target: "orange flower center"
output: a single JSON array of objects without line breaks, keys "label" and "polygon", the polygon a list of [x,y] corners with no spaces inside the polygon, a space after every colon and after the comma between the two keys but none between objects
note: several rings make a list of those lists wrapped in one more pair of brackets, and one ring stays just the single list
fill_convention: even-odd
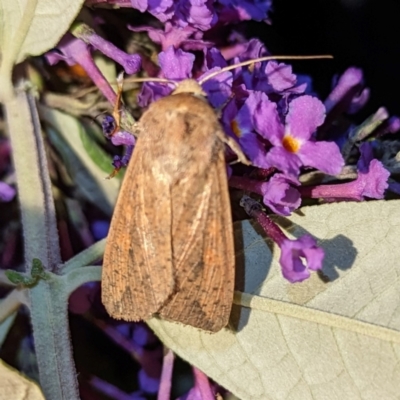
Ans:
[{"label": "orange flower center", "polygon": [[290,135],[285,135],[282,143],[284,148],[289,152],[293,153],[297,153],[300,147],[300,142],[296,139]]},{"label": "orange flower center", "polygon": [[237,136],[239,139],[241,136],[241,131],[237,122],[235,121],[237,120],[232,120],[230,125],[232,130],[236,137]]}]

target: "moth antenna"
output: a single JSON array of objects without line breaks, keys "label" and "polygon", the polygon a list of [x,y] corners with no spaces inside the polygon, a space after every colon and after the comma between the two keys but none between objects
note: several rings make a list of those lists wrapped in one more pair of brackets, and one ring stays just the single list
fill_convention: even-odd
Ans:
[{"label": "moth antenna", "polygon": [[142,78],[138,78],[134,77],[136,78],[128,78],[124,81],[131,83],[151,82],[168,83],[170,83],[175,85],[179,84],[177,82],[163,78],[159,78],[155,77],[149,78],[144,77]]},{"label": "moth antenna", "polygon": [[273,60],[297,60],[320,59],[333,59],[333,55],[320,55],[300,56],[296,55],[290,56],[281,55],[283,56],[277,55],[279,56],[267,56],[253,59],[222,68],[221,70],[214,72],[200,80],[199,83],[201,85],[210,79],[224,72],[229,71],[235,69],[239,67],[250,65],[259,62]]},{"label": "moth antenna", "polygon": [[117,80],[117,97],[114,106],[113,110],[112,115],[114,118],[116,126],[114,130],[113,135],[118,129],[119,131],[121,117],[120,112],[121,101],[123,85],[124,78],[123,80],[124,73],[122,72],[118,75]]}]

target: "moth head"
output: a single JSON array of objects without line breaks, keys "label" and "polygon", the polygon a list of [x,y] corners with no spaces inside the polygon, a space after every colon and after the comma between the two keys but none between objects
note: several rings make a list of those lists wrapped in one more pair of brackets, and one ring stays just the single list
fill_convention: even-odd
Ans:
[{"label": "moth head", "polygon": [[203,90],[201,86],[196,80],[192,79],[185,79],[177,85],[176,89],[172,92],[172,96],[173,95],[180,93],[191,93],[197,96],[201,96],[206,97],[206,93]]}]

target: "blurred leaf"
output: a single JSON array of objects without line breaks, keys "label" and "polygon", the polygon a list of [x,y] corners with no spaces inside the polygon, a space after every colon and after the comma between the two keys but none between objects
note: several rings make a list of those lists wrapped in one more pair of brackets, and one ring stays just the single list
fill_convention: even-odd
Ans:
[{"label": "blurred leaf", "polygon": [[101,54],[98,53],[94,55],[94,60],[97,66],[109,83],[110,82],[113,86],[115,90],[117,86],[116,81],[117,74],[116,71],[116,67],[115,63],[108,58],[105,57]]},{"label": "blurred leaf", "polygon": [[[93,138],[94,134],[90,135],[88,131],[80,129],[79,134],[80,132],[80,137],[83,146],[89,156],[92,160],[104,173],[105,178],[111,173],[113,169],[112,163],[112,159],[99,145]],[[91,129],[92,133],[93,131],[95,130]]]},{"label": "blurred leaf", "polygon": [[236,293],[231,319],[232,327],[211,335],[191,327],[153,318],[148,323],[166,345],[183,358],[193,364],[241,399],[297,399],[397,399],[400,392],[400,308],[399,272],[400,201],[375,201],[362,203],[342,203],[303,208],[289,219],[276,218],[296,238],[307,232],[316,236],[325,250],[326,257],[322,274],[313,273],[310,280],[293,285],[283,279],[278,262],[279,250],[264,238],[259,227],[246,220],[236,226],[237,239],[244,251],[237,254],[237,282],[241,291]]},{"label": "blurred leaf", "polygon": [[45,399],[40,389],[36,383],[28,379],[5,363],[0,359],[0,400],[28,400],[45,400]]},{"label": "blurred leaf", "polygon": [[56,45],[62,36],[67,30],[83,5],[84,0],[70,0],[66,1],[58,0],[0,0],[0,52],[1,56],[0,77],[0,99],[6,100],[12,94],[11,73],[14,64],[22,61],[30,55],[39,55],[43,53]]},{"label": "blurred leaf", "polygon": [[[0,323],[0,349],[2,346],[4,341],[7,336],[9,331],[13,324],[16,316],[17,314],[18,313],[14,312],[1,322]],[[1,308],[1,303],[0,306]]]},{"label": "blurred leaf", "polygon": [[[82,126],[77,119],[59,111],[41,105],[40,110],[41,115],[54,129],[49,127],[47,131],[50,139],[52,143],[57,149],[63,158],[68,170],[78,189],[87,200],[94,204],[106,213],[107,215],[111,215],[116,199],[119,185],[119,181],[115,179],[105,179],[107,176],[103,170],[89,155],[85,149],[82,140],[85,134]],[[99,164],[103,163],[102,156],[99,156]],[[97,156],[101,153],[92,150]],[[90,148],[90,144],[86,143],[86,148]],[[111,157],[108,164],[111,166]]]}]

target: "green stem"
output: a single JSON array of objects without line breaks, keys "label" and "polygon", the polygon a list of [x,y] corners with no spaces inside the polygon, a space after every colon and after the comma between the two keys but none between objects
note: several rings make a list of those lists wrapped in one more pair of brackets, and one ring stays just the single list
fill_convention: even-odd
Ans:
[{"label": "green stem", "polygon": [[[4,104],[16,173],[24,236],[25,264],[29,273],[33,258],[40,259],[47,271],[57,272],[61,261],[54,205],[51,193],[51,188],[41,130],[34,97],[25,90],[27,83],[21,82],[16,89],[16,96]],[[38,284],[29,289],[31,318],[41,386],[47,400],[79,400],[79,394],[69,332],[67,307],[68,299],[63,283],[57,278],[47,280],[39,280]]]}]

